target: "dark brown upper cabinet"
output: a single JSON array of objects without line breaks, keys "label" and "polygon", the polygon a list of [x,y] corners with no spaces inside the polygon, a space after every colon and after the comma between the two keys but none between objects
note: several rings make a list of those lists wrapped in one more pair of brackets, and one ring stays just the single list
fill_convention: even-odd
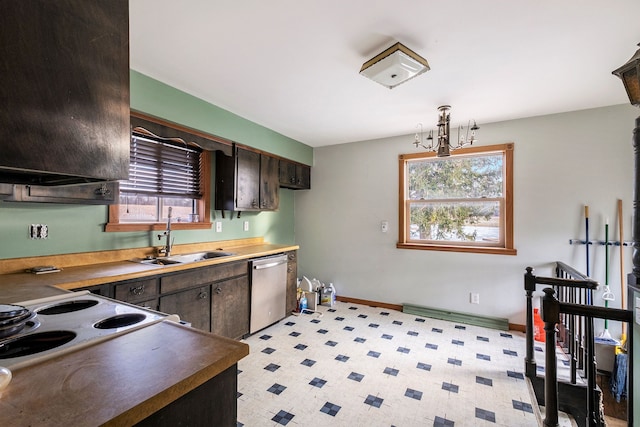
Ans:
[{"label": "dark brown upper cabinet", "polygon": [[281,188],[298,189],[310,189],[311,185],[310,180],[310,168],[309,166],[287,160],[280,159],[279,164],[279,183]]},{"label": "dark brown upper cabinet", "polygon": [[226,156],[220,152],[216,152],[216,175],[215,198],[215,209],[233,211],[260,211],[264,210],[273,211],[279,208],[279,163],[278,159],[267,154],[235,145],[232,156]]},{"label": "dark brown upper cabinet", "polygon": [[0,183],[56,185],[125,179],[128,175],[130,130],[129,119],[129,33],[128,0],[31,0],[0,2],[0,64],[3,83],[0,87]]}]

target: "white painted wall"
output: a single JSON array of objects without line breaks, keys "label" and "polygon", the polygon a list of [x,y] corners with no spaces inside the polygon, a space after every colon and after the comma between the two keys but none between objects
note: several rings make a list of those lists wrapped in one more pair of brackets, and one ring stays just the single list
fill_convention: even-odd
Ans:
[{"label": "white painted wall", "polygon": [[[604,216],[610,217],[610,240],[618,238],[616,203],[619,198],[623,200],[625,240],[631,240],[631,228],[634,164],[631,140],[637,109],[629,104],[490,124],[480,124],[479,145],[515,142],[514,186],[515,244],[518,256],[472,254],[396,249],[398,230],[398,154],[415,152],[412,135],[315,148],[311,191],[298,191],[295,195],[295,225],[296,241],[299,245],[299,275],[335,283],[338,295],[397,304],[408,302],[438,308],[508,318],[511,323],[525,324],[523,276],[526,266],[533,266],[537,275],[552,275],[552,264],[558,259],[586,273],[585,246],[568,244],[570,238],[584,238],[583,205],[590,205],[590,234],[592,239],[604,239]],[[620,307],[619,248],[610,250],[610,270],[609,283],[617,298],[611,307]],[[593,246],[591,250],[591,277],[604,283],[604,246]],[[631,271],[631,248],[625,250],[625,271]],[[480,293],[480,305],[469,303],[469,292]],[[389,220],[389,231],[383,234],[379,228],[382,220]],[[604,304],[599,291],[594,299],[597,304]]]}]

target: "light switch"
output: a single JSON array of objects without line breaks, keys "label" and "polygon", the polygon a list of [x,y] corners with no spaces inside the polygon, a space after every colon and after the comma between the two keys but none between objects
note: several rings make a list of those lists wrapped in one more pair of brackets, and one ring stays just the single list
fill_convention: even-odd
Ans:
[{"label": "light switch", "polygon": [[216,223],[216,232],[222,232],[222,222],[218,221]]},{"label": "light switch", "polygon": [[381,223],[381,230],[384,234],[385,233],[388,231],[388,221],[384,220]]}]

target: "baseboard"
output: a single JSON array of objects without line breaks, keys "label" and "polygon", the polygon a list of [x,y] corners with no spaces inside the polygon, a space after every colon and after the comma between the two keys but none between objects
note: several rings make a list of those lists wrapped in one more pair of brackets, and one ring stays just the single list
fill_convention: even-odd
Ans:
[{"label": "baseboard", "polygon": [[380,302],[349,297],[341,296],[336,296],[336,301],[358,304],[389,309],[399,311],[403,311],[402,305]]},{"label": "baseboard", "polygon": [[512,330],[524,333],[526,332],[526,325],[519,324],[509,323],[509,330]]},{"label": "baseboard", "polygon": [[477,315],[466,313],[432,308],[405,303],[403,306],[403,312],[416,315],[443,320],[456,322],[495,329],[502,330],[509,330],[509,326],[508,319],[495,317]]}]

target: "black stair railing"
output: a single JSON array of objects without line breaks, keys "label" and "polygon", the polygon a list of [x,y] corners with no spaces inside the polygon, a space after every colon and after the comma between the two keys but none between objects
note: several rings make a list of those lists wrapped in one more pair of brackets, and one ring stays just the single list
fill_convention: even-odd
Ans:
[{"label": "black stair railing", "polygon": [[[534,355],[534,325],[533,294],[537,289],[537,285],[552,286],[559,301],[568,303],[583,304],[593,300],[593,291],[598,288],[598,282],[587,277],[571,267],[561,262],[556,262],[555,272],[557,277],[544,277],[533,275],[533,267],[527,267],[524,279],[524,286],[526,293],[526,342],[525,373],[532,381],[537,375],[537,367]],[[563,313],[558,324],[558,339],[563,350],[567,355],[570,361],[570,383],[576,384],[579,370],[583,369],[586,351],[585,347],[584,330],[585,326],[583,318]]]},{"label": "black stair railing", "polygon": [[[584,329],[585,354],[583,371],[587,380],[586,423],[587,427],[597,427],[603,425],[598,398],[598,388],[596,382],[596,365],[593,320],[595,318],[631,323],[633,318],[631,310],[618,309],[566,302],[560,301],[556,296],[556,291],[551,288],[545,288],[542,300],[542,309],[541,316],[545,326],[545,379],[544,390],[545,414],[544,427],[558,427],[558,392],[556,348],[557,326],[560,322],[562,315],[576,316],[583,319]],[[627,387],[633,390],[633,377],[627,376]],[[633,425],[632,411],[629,411],[629,425]],[[633,354],[629,354],[630,359]]]}]

